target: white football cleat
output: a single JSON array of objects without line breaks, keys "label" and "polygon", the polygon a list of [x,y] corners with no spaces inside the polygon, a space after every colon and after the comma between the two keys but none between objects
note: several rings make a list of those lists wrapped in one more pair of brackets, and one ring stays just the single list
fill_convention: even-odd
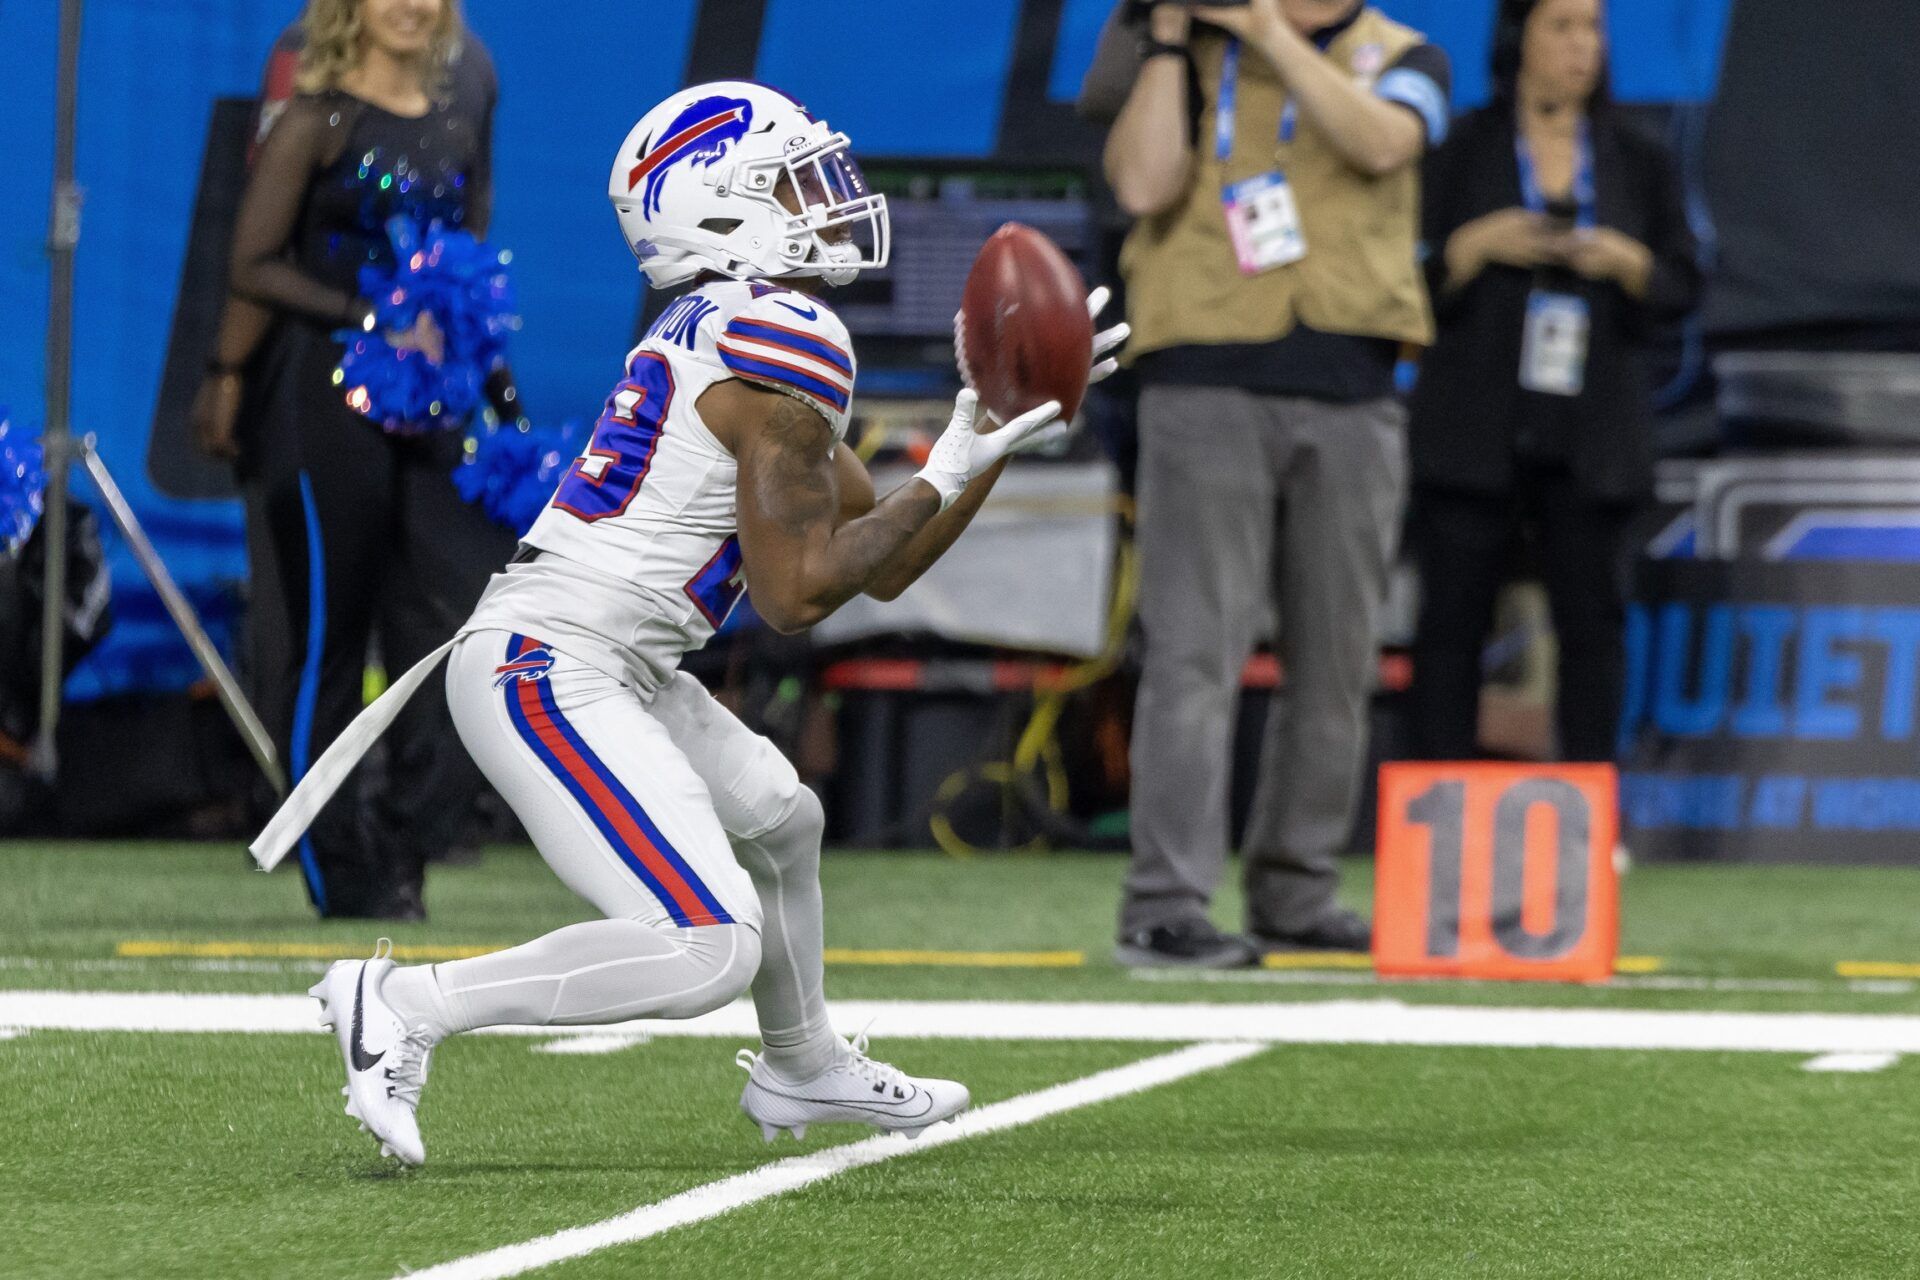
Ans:
[{"label": "white football cleat", "polygon": [[794,1083],[778,1076],[761,1055],[742,1049],[735,1061],[750,1074],[741,1098],[742,1111],[761,1128],[764,1139],[771,1144],[781,1131],[791,1131],[797,1140],[804,1139],[809,1124],[827,1122],[855,1122],[916,1138],[931,1124],[954,1119],[969,1106],[970,1096],[965,1086],[950,1080],[917,1078],[867,1056],[867,1038],[863,1032],[850,1043],[838,1061],[811,1079]]},{"label": "white football cleat", "polygon": [[309,992],[322,1004],[322,1024],[335,1030],[347,1073],[345,1113],[378,1141],[381,1154],[418,1167],[426,1157],[416,1115],[433,1045],[422,1028],[409,1028],[381,995],[381,983],[393,967],[390,941],[382,939],[371,960],[336,962]]}]

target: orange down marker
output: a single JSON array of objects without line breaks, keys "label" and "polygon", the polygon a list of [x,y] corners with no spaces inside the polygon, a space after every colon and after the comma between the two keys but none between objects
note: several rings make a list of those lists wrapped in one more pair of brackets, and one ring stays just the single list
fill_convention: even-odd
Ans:
[{"label": "orange down marker", "polygon": [[1617,841],[1617,776],[1612,765],[1518,765],[1483,763],[1392,763],[1380,770],[1374,948],[1375,969],[1382,975],[1600,982],[1611,977],[1618,947],[1618,883],[1612,855]]}]

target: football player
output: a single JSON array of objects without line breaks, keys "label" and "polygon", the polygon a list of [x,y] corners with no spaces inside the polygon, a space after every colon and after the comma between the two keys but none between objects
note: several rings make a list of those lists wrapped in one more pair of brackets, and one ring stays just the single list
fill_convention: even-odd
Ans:
[{"label": "football player", "polygon": [[[959,1082],[910,1076],[833,1033],[823,995],[820,803],[774,746],[739,722],[678,666],[681,654],[703,646],[746,592],[766,622],[787,633],[811,627],[860,592],[890,600],[918,578],[964,531],[1008,459],[1068,429],[1051,403],[995,428],[966,389],[920,473],[882,498],[844,438],[858,370],[847,330],[820,293],[888,260],[887,201],[868,190],[846,139],[782,93],[754,84],[722,81],[685,90],[648,112],[625,139],[609,187],[623,232],[652,288],[694,287],[669,305],[630,356],[586,447],[452,646],[445,682],[459,736],[559,877],[603,915],[504,951],[443,964],[397,967],[384,947],[369,961],[340,961],[314,988],[346,1059],[348,1109],[390,1154],[411,1165],[425,1159],[416,1113],[433,1047],[448,1036],[496,1024],[574,1025],[699,1016],[752,989],[762,1046],[737,1057],[748,1074],[740,1105],[768,1139],[822,1121],[855,1121],[912,1135],[965,1109],[970,1095]],[[1127,328],[1101,332],[1089,354],[1093,378],[1106,376]],[[297,797],[255,848],[274,843],[325,795]],[[372,723],[316,771],[336,777],[381,726]]]}]

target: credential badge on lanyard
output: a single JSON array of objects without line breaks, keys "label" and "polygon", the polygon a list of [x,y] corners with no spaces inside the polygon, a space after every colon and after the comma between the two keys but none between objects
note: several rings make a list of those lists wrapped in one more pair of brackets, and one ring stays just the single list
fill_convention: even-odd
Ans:
[{"label": "credential badge on lanyard", "polygon": [[[1523,333],[1520,386],[1537,393],[1568,397],[1582,394],[1590,342],[1591,316],[1589,301],[1581,295],[1535,287],[1529,296]],[[1588,230],[1597,225],[1597,204],[1591,140],[1588,124],[1583,121],[1578,132],[1574,189],[1577,229]],[[1523,131],[1516,129],[1516,150],[1523,203],[1534,214],[1544,214],[1549,204],[1538,182],[1537,169]]]},{"label": "credential badge on lanyard", "polygon": [[[1222,186],[1225,220],[1241,273],[1252,276],[1298,261],[1308,253],[1295,195],[1284,173],[1277,169]],[[1230,39],[1224,54],[1214,130],[1216,158],[1223,166],[1230,160],[1235,140],[1235,114],[1240,52],[1239,40]],[[1293,113],[1291,101],[1281,124],[1281,141],[1291,140]]]}]

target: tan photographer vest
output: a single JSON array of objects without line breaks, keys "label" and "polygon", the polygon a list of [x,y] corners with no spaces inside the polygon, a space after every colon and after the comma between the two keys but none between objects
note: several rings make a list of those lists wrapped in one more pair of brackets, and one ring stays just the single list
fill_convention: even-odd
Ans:
[{"label": "tan photographer vest", "polygon": [[[1134,334],[1126,358],[1178,345],[1267,342],[1286,336],[1299,322],[1323,332],[1429,344],[1433,335],[1432,314],[1416,258],[1420,211],[1420,166],[1413,162],[1384,177],[1371,177],[1348,165],[1322,134],[1302,117],[1289,143],[1278,140],[1287,93],[1266,58],[1250,48],[1241,50],[1232,152],[1224,164],[1215,158],[1214,127],[1227,37],[1197,24],[1190,43],[1203,98],[1192,178],[1181,201],[1162,214],[1140,220],[1128,236],[1121,258]],[[1222,204],[1223,186],[1279,168],[1293,186],[1307,247],[1304,259],[1254,276],[1242,275],[1229,239]],[[1330,44],[1325,56],[1358,76],[1374,77],[1422,40],[1421,35],[1368,7]]]}]

